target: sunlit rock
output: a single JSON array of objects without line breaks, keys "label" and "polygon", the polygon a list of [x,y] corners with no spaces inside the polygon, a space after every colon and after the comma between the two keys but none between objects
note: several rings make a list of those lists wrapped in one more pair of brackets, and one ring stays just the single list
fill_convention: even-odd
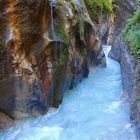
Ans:
[{"label": "sunlit rock", "polygon": [[2,45],[0,43],[0,51],[2,49],[2,53],[0,52],[0,61],[1,59],[0,68],[1,73],[0,76],[0,108],[14,118],[20,118],[32,116],[39,116],[45,114],[51,106],[58,107],[62,103],[64,92],[69,89],[72,89],[78,85],[82,80],[84,78],[88,77],[90,67],[97,66],[105,67],[106,63],[105,56],[102,47],[101,36],[98,32],[99,28],[89,13],[87,6],[83,0],[66,1],[58,0],[34,0],[30,1],[26,0],[22,1],[23,0],[12,1],[8,0],[0,2],[0,22],[0,26],[3,30],[0,34],[0,38]]}]

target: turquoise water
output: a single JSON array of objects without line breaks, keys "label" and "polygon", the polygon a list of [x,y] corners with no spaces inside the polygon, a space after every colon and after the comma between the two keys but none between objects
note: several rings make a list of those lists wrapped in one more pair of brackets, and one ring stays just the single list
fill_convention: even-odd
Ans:
[{"label": "turquoise water", "polygon": [[[61,106],[58,110],[54,109],[55,108],[50,109],[49,113],[45,116],[37,118],[32,118],[25,121],[19,122],[13,127],[6,131],[0,134],[0,140],[135,140],[135,134],[134,129],[130,123],[129,114],[130,113],[129,106],[125,99],[125,96],[122,96],[123,91],[122,86],[122,82],[120,68],[119,64],[111,59],[107,57],[107,67],[103,69],[99,68],[90,69],[90,73],[88,78],[82,81],[82,82],[78,87],[73,90],[66,92],[63,102]],[[110,47],[104,47],[104,50],[107,56],[109,51]]]}]

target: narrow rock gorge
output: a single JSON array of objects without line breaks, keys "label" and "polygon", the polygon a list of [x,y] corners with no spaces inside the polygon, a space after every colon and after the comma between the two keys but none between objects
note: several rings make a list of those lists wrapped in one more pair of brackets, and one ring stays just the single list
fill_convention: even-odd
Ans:
[{"label": "narrow rock gorge", "polygon": [[87,77],[89,72],[89,67],[99,65],[102,67],[106,66],[104,51],[103,53],[102,46],[101,37],[109,28],[108,24],[110,21],[106,10],[106,14],[95,20],[91,18],[86,7],[90,10],[90,5],[86,5],[83,1],[42,1],[32,1],[20,0],[18,1],[1,1],[1,48],[1,79],[0,90],[1,88],[0,97],[0,108],[14,118],[18,118],[45,114],[50,106],[58,107],[62,101],[64,91],[68,89],[73,89],[82,79]]},{"label": "narrow rock gorge", "polygon": [[[135,35],[139,38],[139,33],[136,34],[133,29],[131,31],[132,24],[136,25],[140,27],[139,23],[140,15],[138,18],[139,5],[139,1],[131,0],[12,0],[0,0],[0,129],[5,130],[11,126],[15,125],[20,120],[29,119],[33,117],[38,118],[48,113],[52,107],[59,108],[63,104],[63,99],[67,92],[75,92],[80,85],[81,82],[90,79],[90,75],[96,78],[96,74],[90,74],[91,69],[95,70],[104,72],[105,74],[100,73],[103,77],[112,75],[114,79],[118,82],[118,88],[116,84],[112,85],[113,90],[105,86],[105,82],[110,82],[113,84],[114,80],[111,79],[101,80],[99,75],[100,86],[98,88],[107,88],[105,90],[114,102],[107,105],[111,106],[115,102],[119,108],[121,106],[118,98],[121,96],[128,103],[131,110],[128,114],[132,124],[125,124],[126,130],[127,127],[136,126],[136,133],[137,139],[140,139],[140,107],[139,103],[140,99],[139,94],[139,44],[135,44],[135,39],[129,36],[129,30]],[[123,90],[120,84],[121,80],[114,76],[112,72],[116,73],[116,76],[120,77],[119,66],[113,60],[111,61],[104,52],[103,45],[108,45],[112,46],[109,56],[120,63],[122,78]],[[131,129],[123,134],[117,134],[116,139],[123,140],[127,139],[134,140],[133,131]],[[7,136],[3,137],[0,133],[0,140],[10,140]],[[99,140],[110,138],[103,135]],[[93,138],[83,137],[83,140],[90,140]],[[19,140],[20,138],[13,136],[13,140]],[[90,92],[94,95],[94,86],[97,87],[93,83],[93,91]],[[91,84],[85,81],[85,87]],[[133,17],[135,22],[129,22]],[[53,136],[52,140],[59,140],[59,138],[54,138]],[[112,129],[108,132],[115,134]],[[121,129],[121,125],[115,129]],[[46,133],[52,131],[47,129]],[[87,99],[90,99],[86,93]],[[107,102],[109,101],[103,100],[102,102]],[[108,65],[112,65],[111,69]],[[62,139],[66,140],[69,138],[64,138]],[[95,81],[92,82],[98,85]],[[104,91],[102,89],[99,93]],[[121,108],[119,109],[122,114]],[[76,96],[77,102],[78,104],[78,100]],[[136,11],[137,18],[135,15]],[[106,99],[107,97],[102,96]],[[116,89],[116,91],[111,91]],[[44,123],[49,123],[48,121]],[[130,136],[132,132],[132,137]],[[77,136],[77,138],[82,138]]]}]

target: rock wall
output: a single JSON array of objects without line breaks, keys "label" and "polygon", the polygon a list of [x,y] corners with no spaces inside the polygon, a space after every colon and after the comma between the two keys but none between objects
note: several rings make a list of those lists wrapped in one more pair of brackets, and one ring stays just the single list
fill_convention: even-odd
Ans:
[{"label": "rock wall", "polygon": [[14,119],[10,117],[10,116],[1,111],[0,112],[0,130],[2,130],[6,128],[10,128],[8,127],[12,126],[13,122],[14,124]]},{"label": "rock wall", "polygon": [[[90,18],[88,11],[83,0],[76,1],[79,3],[72,3],[68,1],[64,1],[32,0],[33,1],[25,0],[18,0],[14,1],[8,0],[1,0],[0,3],[0,108],[7,114],[15,119],[24,117],[44,115],[51,106],[58,107],[63,99],[63,95],[65,90],[74,88],[84,78],[88,77],[89,67],[97,66],[106,67],[105,56],[102,47],[101,37],[106,31],[104,26],[104,30],[100,31],[98,26],[96,26],[96,22]],[[108,23],[110,19],[108,17],[106,21]]]},{"label": "rock wall", "polygon": [[114,2],[115,20],[115,24],[113,40],[112,49],[109,55],[112,58],[116,60],[120,63],[122,72],[123,83],[124,89],[124,94],[129,97],[129,99],[131,107],[131,112],[130,117],[134,124],[136,124],[137,129],[136,130],[137,135],[137,139],[140,139],[140,107],[137,101],[137,97],[140,95],[140,91],[139,77],[140,77],[139,72],[139,67],[137,64],[137,62],[133,56],[131,55],[129,47],[130,47],[128,42],[124,41],[121,36],[121,34],[125,26],[127,19],[129,19],[134,13],[137,10],[138,6],[135,1],[130,0],[124,1],[126,0],[121,1],[117,0]]},{"label": "rock wall", "polygon": [[126,23],[127,19],[129,19],[133,14],[136,10],[137,9],[137,5],[136,5],[135,1],[129,1],[131,0],[124,1],[126,0],[121,1],[117,0],[115,1],[114,2],[114,12],[115,16],[114,21],[114,30],[112,47],[111,51],[109,55],[111,57],[116,60],[120,62],[121,66],[123,82],[125,92],[128,93],[131,101],[132,102],[135,100],[133,96],[135,96],[134,89],[136,74],[136,69],[135,67],[136,63],[134,59],[131,55],[129,50],[128,43],[123,41],[121,35],[122,32]]}]

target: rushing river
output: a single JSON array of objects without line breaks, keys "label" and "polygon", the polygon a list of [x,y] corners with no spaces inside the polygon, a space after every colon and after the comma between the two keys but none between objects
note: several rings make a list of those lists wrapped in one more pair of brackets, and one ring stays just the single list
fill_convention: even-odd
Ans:
[{"label": "rushing river", "polygon": [[[107,62],[107,67],[102,69],[100,68],[95,68],[90,70],[90,73],[88,78],[82,81],[82,82],[78,87],[73,90],[66,92],[63,102],[61,106],[58,110],[52,108],[47,115],[42,117],[28,119],[18,123],[10,129],[0,133],[0,140],[135,140],[135,132],[130,122],[129,115],[130,111],[129,109],[129,105],[126,100],[124,95],[122,95],[123,91],[122,84],[121,73],[119,64],[115,61],[107,57]],[[104,50],[107,55],[111,47],[104,47]]]}]

